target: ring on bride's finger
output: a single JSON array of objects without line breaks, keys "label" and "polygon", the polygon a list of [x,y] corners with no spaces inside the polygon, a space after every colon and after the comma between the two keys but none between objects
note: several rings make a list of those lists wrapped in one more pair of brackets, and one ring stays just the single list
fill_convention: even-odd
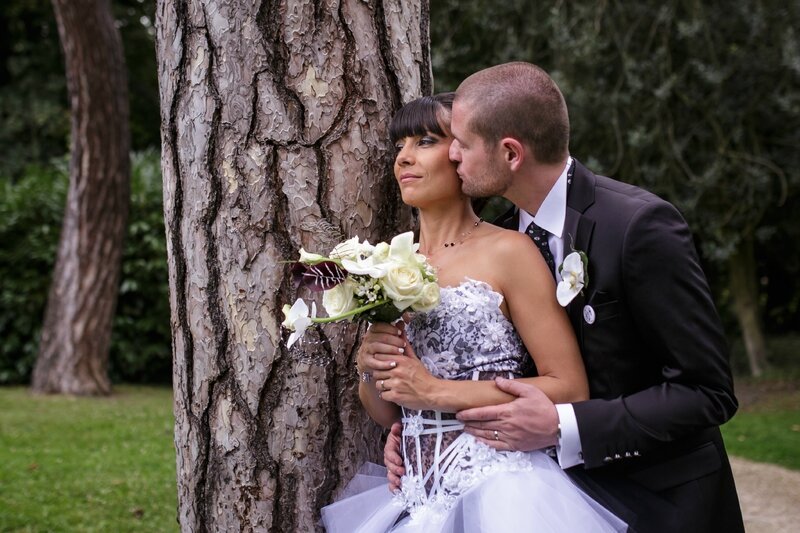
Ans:
[{"label": "ring on bride's finger", "polygon": [[378,383],[379,386],[381,390],[381,392],[385,391],[384,382],[384,380],[380,380]]},{"label": "ring on bride's finger", "polygon": [[499,440],[499,438],[498,431],[496,430],[493,431],[494,440]]}]

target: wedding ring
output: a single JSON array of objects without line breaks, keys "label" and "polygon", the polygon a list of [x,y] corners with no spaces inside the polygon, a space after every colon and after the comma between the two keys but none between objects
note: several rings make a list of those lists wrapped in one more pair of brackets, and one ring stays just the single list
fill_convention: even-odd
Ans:
[{"label": "wedding ring", "polygon": [[380,388],[382,392],[386,390],[384,385],[385,381],[386,380],[380,380]]},{"label": "wedding ring", "polygon": [[495,441],[499,440],[499,438],[498,431],[496,430],[493,431],[494,439]]}]

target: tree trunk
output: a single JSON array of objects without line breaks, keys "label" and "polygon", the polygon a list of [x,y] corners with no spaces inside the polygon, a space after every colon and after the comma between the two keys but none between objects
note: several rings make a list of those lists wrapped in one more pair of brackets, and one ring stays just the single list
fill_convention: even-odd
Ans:
[{"label": "tree trunk", "polygon": [[[357,401],[354,359],[359,331],[355,326],[325,325],[322,344],[307,343],[298,351],[285,349],[281,307],[295,299],[282,261],[298,258],[299,248],[327,253],[341,238],[357,235],[370,240],[384,239],[411,225],[411,212],[402,206],[392,175],[393,152],[387,133],[388,120],[400,104],[430,91],[427,1],[355,0],[304,2],[160,1],[157,8],[157,44],[162,117],[164,200],[167,231],[173,342],[179,520],[183,531],[312,531],[318,528],[319,507],[328,504],[364,460],[380,461],[381,430],[366,417]],[[327,361],[327,365],[308,364],[313,359]]]},{"label": "tree trunk", "polygon": [[729,262],[730,274],[730,287],[736,316],[740,325],[751,373],[755,377],[761,376],[767,365],[767,350],[760,318],[760,307],[756,271],[753,236],[745,236]]},{"label": "tree trunk", "polygon": [[129,136],[127,82],[121,39],[111,12],[109,0],[52,0],[65,57],[67,81],[72,116],[70,184],[54,274],[46,310],[39,353],[33,374],[32,387],[35,392],[81,394],[108,394],[111,390],[107,367],[113,317],[117,299],[120,265],[129,204]]}]

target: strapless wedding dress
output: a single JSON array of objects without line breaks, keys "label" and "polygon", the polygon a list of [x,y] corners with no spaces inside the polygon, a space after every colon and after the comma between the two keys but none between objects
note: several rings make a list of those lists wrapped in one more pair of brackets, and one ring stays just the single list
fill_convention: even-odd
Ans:
[{"label": "strapless wedding dress", "polygon": [[[499,452],[463,432],[463,426],[452,413],[403,409],[403,451],[406,474],[402,480],[402,490],[394,495],[389,492],[384,467],[366,464],[345,490],[341,499],[322,509],[323,522],[328,532],[453,532],[614,532],[627,530],[624,523],[576,487],[553,459],[543,452]],[[420,360],[434,376],[451,380],[511,378],[525,375],[531,362],[523,344],[512,324],[500,311],[502,296],[484,282],[468,280],[457,286],[442,288],[440,304],[432,311],[415,315],[406,328],[408,338]]]}]

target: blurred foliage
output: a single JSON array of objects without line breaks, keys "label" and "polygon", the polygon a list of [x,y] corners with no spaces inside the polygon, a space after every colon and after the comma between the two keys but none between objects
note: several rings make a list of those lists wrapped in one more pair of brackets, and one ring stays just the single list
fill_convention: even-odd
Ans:
[{"label": "blurred foliage", "polygon": [[32,369],[37,354],[39,334],[54,264],[68,184],[66,160],[50,166],[30,166],[23,178],[12,184],[9,180],[0,181],[0,244],[0,323],[0,384],[26,381]]},{"label": "blurred foliage", "polygon": [[689,221],[724,308],[728,297],[725,263],[743,238],[753,238],[769,328],[782,331],[800,329],[797,307],[800,300],[800,264],[798,199],[800,187],[800,5],[773,0],[713,1],[669,1],[539,2],[512,0],[499,4],[484,0],[431,2],[431,36],[436,91],[455,89],[461,79],[478,69],[505,61],[523,60],[535,63],[549,71],[565,93],[572,123],[571,152],[596,172],[644,186],[674,203]]},{"label": "blurred foliage", "polygon": [[[454,90],[463,78],[484,67],[512,60],[534,61],[550,72],[565,92],[572,120],[572,153],[595,171],[644,186],[675,203],[689,220],[723,312],[729,307],[725,264],[741,238],[754,238],[767,329],[774,333],[800,330],[800,168],[800,5],[773,0],[711,1],[539,1],[435,0],[431,2],[432,61],[437,91]],[[65,162],[49,163],[68,151],[69,115],[62,54],[51,6],[46,2],[4,0],[0,5],[0,293],[0,383],[25,381],[36,354],[36,343],[54,259],[66,185]],[[114,380],[170,380],[167,280],[157,155],[149,150],[159,144],[157,72],[153,39],[155,0],[111,0],[124,43],[129,76],[132,137],[135,155],[130,225],[112,345],[111,372]],[[504,209],[496,200],[486,208],[495,213]]]},{"label": "blurred foliage", "polygon": [[[50,166],[30,166],[17,181],[1,180],[0,212],[0,312],[0,384],[27,383],[37,354],[38,339],[56,254],[68,183],[67,162],[60,160]],[[171,374],[171,357],[165,232],[163,223],[159,155],[153,150],[132,155],[131,207],[123,260],[118,304],[113,328],[109,370],[112,380],[130,382],[169,382]]]},{"label": "blurred foliage", "polygon": [[[54,157],[59,157],[68,151],[70,119],[63,60],[55,17],[50,3],[24,0],[3,0],[0,4],[0,127],[0,178],[18,178],[30,163],[44,164]],[[134,151],[159,145],[159,123],[157,73],[153,32],[155,0],[111,0],[122,38],[128,67],[132,144]]]}]

